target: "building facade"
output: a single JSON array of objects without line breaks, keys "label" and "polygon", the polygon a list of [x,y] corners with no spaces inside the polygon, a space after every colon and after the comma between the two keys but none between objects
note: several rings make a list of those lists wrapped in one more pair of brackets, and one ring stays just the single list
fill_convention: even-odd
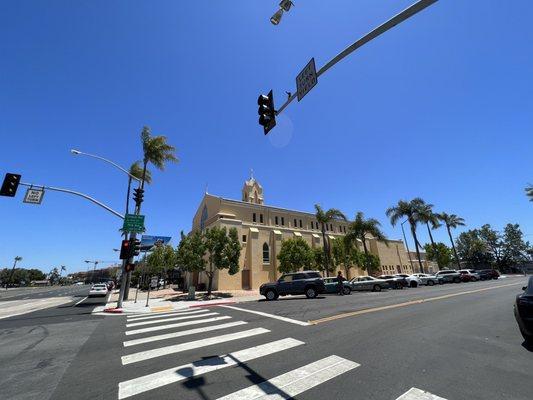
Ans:
[{"label": "building facade", "polygon": [[[206,193],[203,198],[193,219],[192,231],[203,230],[215,227],[237,228],[242,247],[239,263],[239,273],[230,276],[226,270],[216,271],[213,281],[213,290],[257,289],[261,284],[275,280],[281,275],[278,270],[279,262],[277,258],[283,241],[290,238],[301,237],[313,248],[323,248],[322,230],[313,213],[299,211],[265,205],[262,185],[252,177],[244,183],[242,190],[242,200],[238,201],[215,196]],[[368,237],[367,242],[369,251],[380,257],[383,273],[412,273],[412,268],[409,263],[407,253],[401,240],[389,240],[387,244]],[[334,221],[326,225],[326,240],[333,241],[345,235],[348,229],[349,221]],[[203,273],[188,273],[185,278],[187,286],[207,283],[207,276]],[[367,274],[356,266],[348,269],[348,278]]]}]

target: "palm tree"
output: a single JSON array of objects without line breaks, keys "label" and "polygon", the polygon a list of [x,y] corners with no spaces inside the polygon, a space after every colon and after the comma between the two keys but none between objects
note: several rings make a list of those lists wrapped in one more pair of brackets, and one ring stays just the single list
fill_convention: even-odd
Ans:
[{"label": "palm tree", "polygon": [[349,227],[348,237],[361,240],[365,254],[368,255],[368,251],[366,243],[366,236],[370,235],[379,241],[384,241],[388,246],[387,238],[381,230],[381,223],[377,220],[373,218],[365,219],[363,212],[358,211],[354,220]]},{"label": "palm tree", "polygon": [[158,170],[164,170],[166,162],[177,162],[178,160],[175,154],[175,147],[167,143],[167,138],[164,136],[152,136],[150,128],[145,125],[141,133],[141,138],[143,149],[143,168],[141,180],[141,189],[144,189],[144,183],[147,182],[147,164],[152,163]]},{"label": "palm tree", "polygon": [[66,271],[66,266],[62,265],[60,269],[60,275],[62,275],[62,272],[65,271]]},{"label": "palm tree", "polygon": [[[420,207],[417,213],[418,217],[418,221],[425,224],[427,228],[431,244],[434,250],[436,250],[436,246],[432,234],[431,230],[439,228],[441,225],[438,218],[437,214],[433,212],[433,204],[420,204]],[[440,265],[438,265],[438,266],[440,270]]]},{"label": "palm tree", "polygon": [[530,184],[525,188],[526,194],[529,197],[530,201],[533,201],[533,185],[531,184]]},{"label": "palm tree", "polygon": [[446,227],[456,260],[458,268],[460,268],[460,262],[454,243],[451,233],[451,228],[455,229],[459,226],[465,226],[464,219],[454,214],[448,214],[444,212],[437,214],[438,219],[444,223]]},{"label": "palm tree", "polygon": [[[128,182],[127,198],[126,205],[126,214],[130,213],[129,212],[129,202],[130,194],[131,190],[132,176],[142,181],[143,172],[143,168],[141,165],[141,161],[138,160],[131,164],[129,171],[130,176]],[[146,168],[145,175],[145,180],[148,185],[152,182],[151,172]]]},{"label": "palm tree", "polygon": [[398,201],[397,205],[386,210],[386,214],[390,219],[392,226],[395,226],[398,221],[403,218],[406,217],[410,225],[411,233],[415,243],[415,247],[421,273],[424,272],[419,249],[419,244],[416,233],[416,227],[419,220],[418,212],[425,202],[422,198],[416,198],[410,201],[406,201],[402,200]]},{"label": "palm tree", "polygon": [[329,209],[326,211],[319,205],[315,203],[315,209],[316,211],[315,216],[318,223],[320,223],[323,240],[324,258],[324,268],[326,272],[326,276],[329,276],[330,257],[329,244],[328,240],[326,238],[326,225],[334,220],[341,220],[346,221],[347,219],[345,215],[339,210],[334,208]]},{"label": "palm tree", "polygon": [[8,285],[11,281],[16,267],[17,263],[18,262],[22,260],[22,258],[21,256],[17,256],[14,258],[14,262],[10,276],[8,281],[6,281],[6,285],[5,286],[6,290],[8,289]]}]

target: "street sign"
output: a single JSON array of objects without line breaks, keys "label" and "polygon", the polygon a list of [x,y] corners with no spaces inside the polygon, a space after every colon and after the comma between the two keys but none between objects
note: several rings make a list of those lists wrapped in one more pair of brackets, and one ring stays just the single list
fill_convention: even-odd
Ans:
[{"label": "street sign", "polygon": [[44,189],[35,189],[31,187],[27,189],[23,202],[25,203],[36,204],[41,204],[43,196],[44,196]]},{"label": "street sign", "polygon": [[164,236],[160,236],[142,235],[141,240],[141,251],[150,251],[153,246],[163,245],[169,243],[171,239],[171,237]]},{"label": "street sign", "polygon": [[300,102],[306,94],[317,84],[317,76],[316,72],[315,61],[313,57],[309,62],[299,74],[296,78],[297,92],[297,98]]},{"label": "street sign", "polygon": [[125,216],[122,230],[126,232],[133,233],[141,233],[145,231],[144,224],[145,215],[126,214]]}]

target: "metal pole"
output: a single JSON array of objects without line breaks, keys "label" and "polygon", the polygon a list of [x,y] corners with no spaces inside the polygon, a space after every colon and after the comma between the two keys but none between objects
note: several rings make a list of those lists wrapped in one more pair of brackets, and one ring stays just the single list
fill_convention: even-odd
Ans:
[{"label": "metal pole", "polygon": [[122,219],[124,219],[123,215],[117,212],[101,202],[85,194],[71,190],[67,189],[42,185],[37,185],[25,183],[21,182],[20,185],[29,187],[36,186],[42,187],[44,189],[61,192],[67,193],[82,197],[94,203],[103,208]]},{"label": "metal pole", "polygon": [[140,179],[130,174],[127,170],[116,163],[110,160],[100,156],[72,149],[71,152],[72,153],[76,155],[83,155],[98,159],[108,163],[112,165],[126,174],[132,179],[134,179],[140,182]]},{"label": "metal pole", "polygon": [[413,267],[413,263],[411,257],[409,248],[405,233],[404,229],[403,224],[409,220],[406,220],[401,223],[401,227],[404,239],[405,244],[407,249],[408,255],[409,260],[411,265],[411,268],[414,269]]},{"label": "metal pole", "polygon": [[146,307],[148,307],[149,303],[149,299],[151,286],[151,278],[149,278],[148,288],[147,295]]},{"label": "metal pole", "polygon": [[[356,50],[385,32],[431,5],[437,2],[439,0],[420,0],[365,35],[349,46],[337,55],[317,71],[317,77],[323,74],[334,65]],[[297,96],[297,91],[295,91],[280,108],[276,111],[276,115],[282,112]]]}]

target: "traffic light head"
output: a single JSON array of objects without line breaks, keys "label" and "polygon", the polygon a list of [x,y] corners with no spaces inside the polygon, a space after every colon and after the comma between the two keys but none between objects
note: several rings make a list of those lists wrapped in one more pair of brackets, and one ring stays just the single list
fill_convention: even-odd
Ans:
[{"label": "traffic light head", "polygon": [[14,197],[16,193],[18,187],[20,183],[21,176],[20,174],[6,173],[3,183],[0,189],[0,196]]},{"label": "traffic light head", "polygon": [[274,103],[272,90],[266,95],[260,95],[258,99],[258,103],[259,107],[258,109],[259,119],[259,124],[263,126],[265,135],[276,125]]},{"label": "traffic light head", "polygon": [[131,254],[131,248],[132,248],[131,244],[129,240],[123,240],[121,246],[120,255],[120,259],[126,259],[130,258]]},{"label": "traffic light head", "polygon": [[128,274],[129,272],[133,272],[135,268],[135,264],[133,263],[128,263],[127,265],[126,263],[125,270]]},{"label": "traffic light head", "polygon": [[144,189],[139,188],[135,188],[137,189],[134,189],[134,193],[133,197],[136,204],[138,207],[143,201],[144,193]]},{"label": "traffic light head", "polygon": [[132,239],[132,256],[138,256],[140,253],[141,245],[141,241],[137,239]]}]

